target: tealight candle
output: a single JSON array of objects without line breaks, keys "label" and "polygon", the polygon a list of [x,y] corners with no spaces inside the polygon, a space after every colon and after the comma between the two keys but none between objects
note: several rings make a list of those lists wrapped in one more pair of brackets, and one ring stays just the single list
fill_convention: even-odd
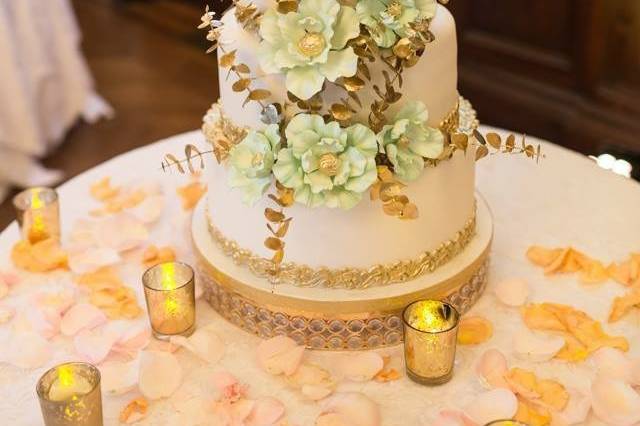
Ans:
[{"label": "tealight candle", "polygon": [[13,202],[17,217],[17,221],[20,227],[22,239],[28,241],[33,244],[46,239],[51,238],[60,239],[60,227],[59,204],[57,192],[51,188],[39,187],[29,188],[19,193],[13,198]]},{"label": "tealight candle", "polygon": [[195,286],[194,271],[189,265],[179,262],[165,262],[152,267],[145,272],[142,278],[150,323],[154,336],[160,339],[167,339],[174,335],[180,335],[187,336],[193,333],[195,326]]},{"label": "tealight candle", "polygon": [[50,426],[65,426],[70,425],[99,426],[103,425],[101,393],[100,386],[100,374],[98,369],[90,364],[78,362],[72,362],[59,365],[49,370],[39,379],[36,390],[38,395],[45,425]]},{"label": "tealight candle", "polygon": [[432,300],[421,300],[411,304],[403,311],[405,363],[408,377],[418,383],[428,385],[436,385],[446,383],[452,377],[455,358],[459,314],[453,306],[444,302]]}]

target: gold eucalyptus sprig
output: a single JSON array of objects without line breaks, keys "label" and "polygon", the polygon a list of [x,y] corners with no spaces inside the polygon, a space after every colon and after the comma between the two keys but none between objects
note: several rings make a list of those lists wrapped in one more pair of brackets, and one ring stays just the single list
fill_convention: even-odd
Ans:
[{"label": "gold eucalyptus sprig", "polygon": [[370,189],[370,199],[373,201],[380,200],[383,204],[383,211],[388,215],[402,219],[414,219],[418,218],[419,214],[417,206],[409,200],[407,196],[402,193],[402,190],[406,185],[396,180],[388,166],[384,165],[377,166],[378,176],[378,180],[374,183]]},{"label": "gold eucalyptus sprig", "polygon": [[294,201],[293,196],[293,190],[284,187],[278,182],[276,182],[276,194],[268,194],[269,198],[277,204],[278,209],[269,208],[265,208],[264,215],[267,221],[267,227],[271,235],[266,238],[264,242],[265,247],[274,252],[271,260],[273,263],[273,268],[272,272],[275,277],[278,274],[280,266],[284,258],[285,241],[283,240],[287,233],[293,217],[287,217],[284,213],[284,209],[292,205]]},{"label": "gold eucalyptus sprig", "polygon": [[235,12],[234,12],[236,20],[240,23],[245,30],[250,31],[257,31],[259,28],[260,21],[262,14],[252,2],[240,0],[233,0],[233,6],[235,6]]},{"label": "gold eucalyptus sprig", "polygon": [[[162,170],[166,172],[174,167],[180,174],[185,174],[188,170],[192,175],[205,168],[204,155],[213,153],[213,150],[200,151],[194,144],[187,144],[184,149],[185,158],[179,159],[174,155],[170,153],[166,154],[165,155],[161,164]],[[199,160],[199,163],[193,164],[195,160]]]},{"label": "gold eucalyptus sprig", "polygon": [[[523,133],[520,144],[517,144],[515,134],[509,134],[504,141],[499,134],[492,132],[482,135],[477,129],[473,131],[473,135],[477,141],[475,157],[477,161],[489,155],[504,154],[509,154],[516,155],[523,154],[528,158],[534,159],[538,163],[545,155],[542,153],[540,144],[535,145],[527,143],[525,135]],[[451,153],[455,150],[460,150],[466,152],[470,145],[469,136],[465,133],[454,133],[450,135],[450,146]]]}]

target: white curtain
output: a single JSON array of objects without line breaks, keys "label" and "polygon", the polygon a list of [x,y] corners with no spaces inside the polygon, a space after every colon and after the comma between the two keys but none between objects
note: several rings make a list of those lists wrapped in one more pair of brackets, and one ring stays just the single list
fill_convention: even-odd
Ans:
[{"label": "white curtain", "polygon": [[70,126],[80,117],[92,123],[103,116],[111,116],[113,112],[108,104],[94,92],[92,78],[80,50],[81,35],[69,0],[0,0],[0,201],[10,185],[25,186],[54,184],[63,177],[60,172],[43,168],[36,160],[49,152],[61,142]]}]

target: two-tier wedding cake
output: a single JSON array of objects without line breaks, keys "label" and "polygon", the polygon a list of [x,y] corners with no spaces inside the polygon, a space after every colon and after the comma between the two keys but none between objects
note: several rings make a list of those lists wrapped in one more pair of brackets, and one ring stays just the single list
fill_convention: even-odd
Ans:
[{"label": "two-tier wedding cake", "polygon": [[360,349],[396,344],[402,339],[400,310],[416,298],[445,298],[465,312],[484,290],[492,229],[491,215],[483,199],[474,191],[474,161],[488,151],[483,138],[477,139],[475,111],[457,92],[457,50],[455,22],[448,10],[434,0],[353,0],[349,3],[332,0],[257,0],[252,3],[239,1],[218,20],[207,10],[202,25],[217,50],[221,98],[206,115],[203,129],[215,155],[207,166],[209,192],[194,213],[192,229],[207,299],[220,314],[247,330],[266,337],[283,333],[313,348]]}]

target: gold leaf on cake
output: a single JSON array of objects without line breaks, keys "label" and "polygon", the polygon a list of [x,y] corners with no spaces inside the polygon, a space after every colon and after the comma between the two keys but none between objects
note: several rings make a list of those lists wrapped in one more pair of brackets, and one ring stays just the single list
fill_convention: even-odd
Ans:
[{"label": "gold leaf on cake", "polygon": [[458,149],[463,150],[461,151],[466,151],[468,147],[468,135],[463,133],[453,133],[451,136],[451,143]]},{"label": "gold leaf on cake", "polygon": [[351,76],[353,77],[347,77],[343,78],[344,87],[350,92],[354,92],[359,90],[363,88],[365,84],[363,80],[360,78],[356,76]]},{"label": "gold leaf on cake", "polygon": [[505,144],[505,151],[510,153],[511,152],[514,150],[515,146],[515,136],[512,134],[510,134],[507,138]]},{"label": "gold leaf on cake", "polygon": [[392,50],[395,55],[401,59],[405,59],[409,57],[413,53],[411,41],[406,37],[397,41]]},{"label": "gold leaf on cake", "polygon": [[296,12],[298,8],[298,2],[295,0],[278,0],[277,5],[277,9],[279,13],[286,14],[292,12]]},{"label": "gold leaf on cake", "polygon": [[281,239],[274,237],[267,237],[264,243],[267,248],[274,251],[283,249],[284,245],[283,241]]},{"label": "gold leaf on cake", "polygon": [[233,65],[232,69],[237,72],[240,73],[244,74],[248,74],[250,73],[250,69],[247,64],[243,63],[239,64]]},{"label": "gold leaf on cake", "polygon": [[476,151],[475,160],[477,161],[485,157],[490,153],[485,145],[481,145],[477,147]]},{"label": "gold leaf on cake", "polygon": [[284,251],[281,249],[280,249],[276,251],[271,259],[274,264],[280,264],[282,261],[284,257]]},{"label": "gold leaf on cake", "polygon": [[268,221],[275,223],[279,223],[283,221],[285,219],[285,215],[281,212],[273,209],[271,208],[266,208],[264,214]]},{"label": "gold leaf on cake", "polygon": [[500,149],[502,144],[502,141],[500,136],[496,133],[491,132],[493,133],[489,133],[486,135],[486,139],[489,145],[495,149]]},{"label": "gold leaf on cake", "polygon": [[334,118],[338,121],[346,121],[350,119],[352,115],[352,112],[345,105],[338,103],[336,103],[331,106],[331,113]]},{"label": "gold leaf on cake", "polygon": [[220,57],[219,62],[220,66],[224,68],[230,68],[234,63],[236,59],[236,50],[234,50],[224,54]]},{"label": "gold leaf on cake", "polygon": [[247,78],[242,78],[234,82],[232,86],[232,90],[236,92],[241,92],[245,90],[249,87],[251,83],[251,79]]},{"label": "gold leaf on cake", "polygon": [[254,89],[256,90],[251,90],[248,96],[248,99],[252,100],[257,101],[265,100],[271,96],[271,92],[269,90],[263,89]]}]

